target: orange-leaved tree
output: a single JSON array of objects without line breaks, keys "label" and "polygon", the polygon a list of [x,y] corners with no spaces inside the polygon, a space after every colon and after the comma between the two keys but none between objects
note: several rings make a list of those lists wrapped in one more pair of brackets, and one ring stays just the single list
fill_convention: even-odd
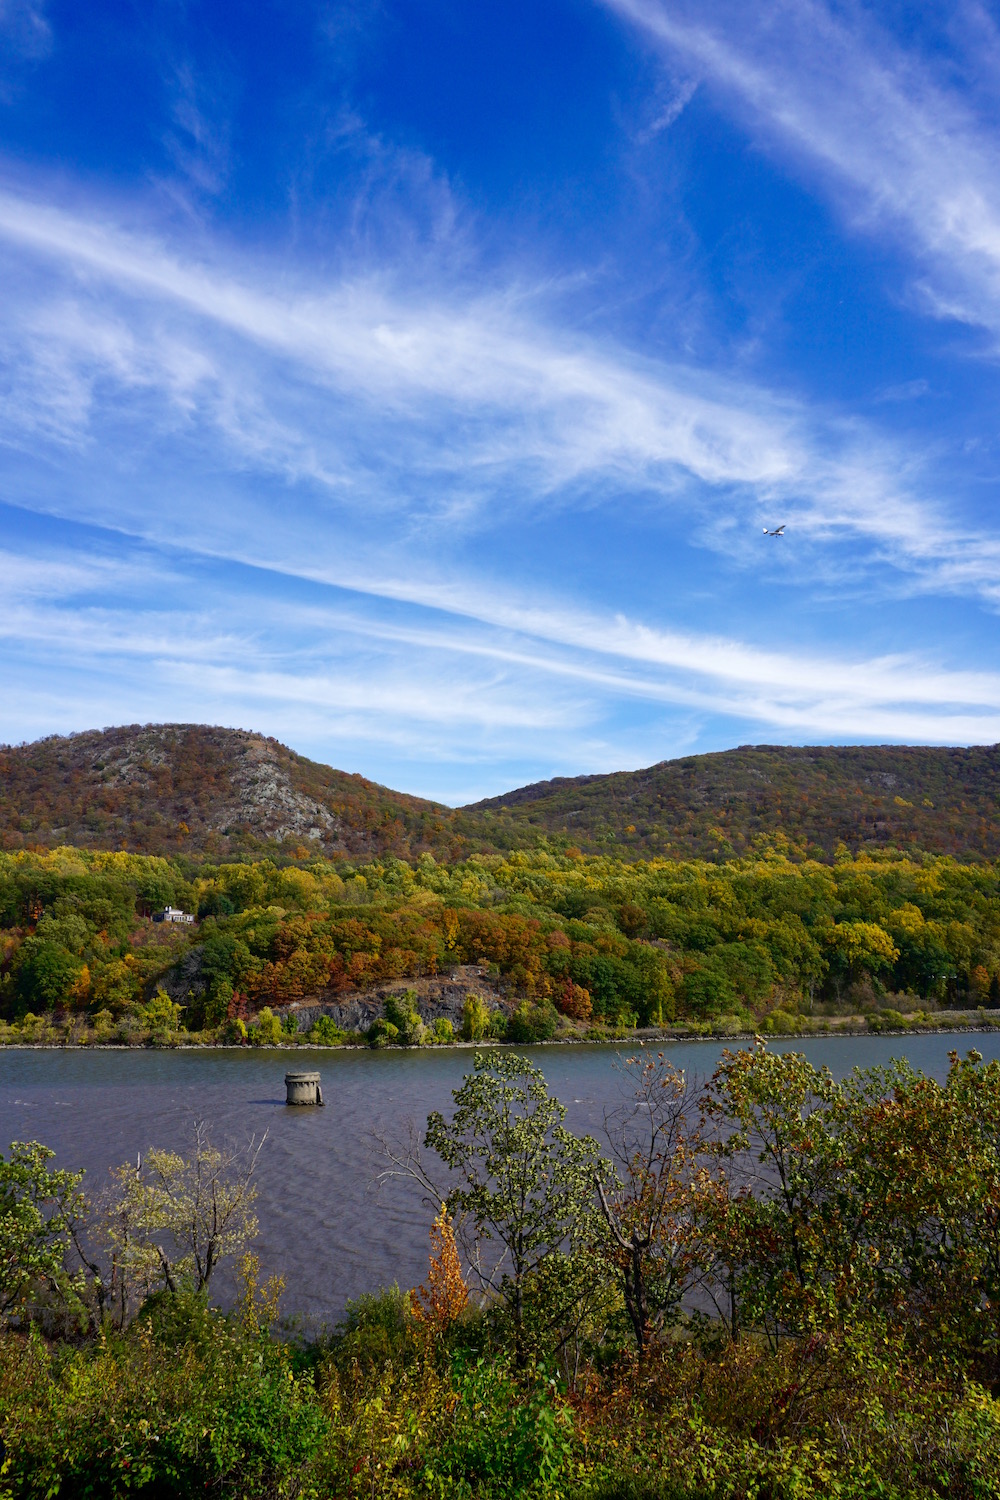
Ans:
[{"label": "orange-leaved tree", "polygon": [[463,1275],[452,1222],[444,1203],[430,1230],[431,1250],[427,1283],[409,1293],[412,1317],[429,1333],[441,1336],[459,1316],[468,1304],[469,1294]]}]

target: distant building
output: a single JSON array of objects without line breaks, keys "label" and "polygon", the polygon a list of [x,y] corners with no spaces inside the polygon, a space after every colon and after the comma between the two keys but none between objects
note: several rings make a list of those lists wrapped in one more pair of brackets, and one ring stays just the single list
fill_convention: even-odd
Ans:
[{"label": "distant building", "polygon": [[196,921],[194,915],[172,907],[168,906],[161,911],[154,913],[152,918],[153,922],[162,922],[188,924],[192,924]]}]

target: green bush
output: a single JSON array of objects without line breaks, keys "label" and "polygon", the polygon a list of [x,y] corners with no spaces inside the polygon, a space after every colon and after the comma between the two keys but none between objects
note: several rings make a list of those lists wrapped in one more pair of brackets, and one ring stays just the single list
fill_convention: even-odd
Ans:
[{"label": "green bush", "polygon": [[463,1016],[461,1034],[464,1041],[483,1041],[492,1035],[493,1014],[482,997],[476,994],[471,993],[466,995],[463,1005]]},{"label": "green bush", "polygon": [[507,1018],[505,1029],[506,1040],[520,1044],[527,1044],[540,1042],[550,1039],[555,1033],[558,1023],[558,1016],[553,1006],[547,1003],[541,1004],[525,1001]]},{"label": "green bush", "polygon": [[153,1033],[172,1033],[180,1027],[181,1007],[173,1001],[166,991],[159,987],[153,996],[141,1009],[140,1016],[142,1023]]},{"label": "green bush", "polygon": [[424,1473],[435,1494],[510,1496],[552,1493],[556,1481],[567,1470],[575,1442],[571,1414],[555,1400],[556,1383],[542,1368],[527,1385],[517,1380],[505,1356],[476,1357],[459,1350],[453,1360],[452,1387],[458,1397],[453,1417],[441,1442],[427,1458]]},{"label": "green bush", "polygon": [[415,1354],[417,1347],[408,1294],[396,1285],[347,1301],[344,1317],[336,1329],[330,1344],[329,1355],[335,1366],[343,1372],[350,1372],[355,1365],[363,1372],[379,1369],[388,1364],[407,1364]]},{"label": "green bush", "polygon": [[189,1308],[140,1320],[125,1337],[106,1336],[88,1348],[65,1351],[55,1360],[37,1337],[19,1346],[8,1340],[0,1358],[0,1415],[6,1448],[5,1492],[23,1500],[55,1496],[119,1497],[137,1491],[153,1500],[209,1493],[241,1500],[270,1500],[297,1493],[328,1427],[309,1380],[296,1379],[281,1347],[244,1333],[235,1321]]},{"label": "green bush", "polygon": [[211,978],[207,991],[193,1000],[190,1008],[191,1014],[190,1018],[191,1024],[209,1027],[218,1025],[224,1021],[233,998],[234,988],[231,980],[226,974]]},{"label": "green bush", "polygon": [[407,1046],[420,1045],[424,1039],[426,1031],[416,1005],[416,991],[407,989],[402,995],[387,995],[383,1008],[384,1020],[396,1030],[398,1043]]},{"label": "green bush", "polygon": [[365,1035],[369,1046],[377,1050],[395,1044],[399,1041],[399,1033],[398,1028],[383,1017],[379,1017],[369,1028]]},{"label": "green bush", "polygon": [[280,1020],[274,1014],[269,1007],[263,1007],[247,1031],[248,1039],[251,1045],[262,1047],[270,1047],[279,1045],[282,1040],[282,1029]]},{"label": "green bush", "polygon": [[323,1046],[336,1046],[344,1039],[345,1035],[330,1016],[319,1016],[308,1031],[308,1040],[312,1045]]},{"label": "green bush", "polygon": [[775,1009],[765,1019],[763,1023],[763,1030],[768,1034],[783,1034],[798,1035],[802,1030],[802,1023],[800,1018],[783,1009]]}]

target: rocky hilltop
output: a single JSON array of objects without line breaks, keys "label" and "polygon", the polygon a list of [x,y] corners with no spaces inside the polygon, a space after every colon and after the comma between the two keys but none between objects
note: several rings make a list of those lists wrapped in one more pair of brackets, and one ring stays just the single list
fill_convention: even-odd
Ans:
[{"label": "rocky hilltop", "polygon": [[450,849],[449,830],[454,817],[451,809],[389,790],[370,781],[310,761],[272,739],[246,731],[195,725],[137,725],[58,737],[0,750],[0,848],[67,843],[85,847],[123,847],[145,853],[188,853],[200,857],[223,858],[270,851],[359,858]]}]

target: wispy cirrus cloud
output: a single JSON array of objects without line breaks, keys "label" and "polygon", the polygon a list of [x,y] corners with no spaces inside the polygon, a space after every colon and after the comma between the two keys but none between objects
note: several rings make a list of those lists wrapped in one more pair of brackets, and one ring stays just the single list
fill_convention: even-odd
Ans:
[{"label": "wispy cirrus cloud", "polygon": [[1000,38],[995,22],[982,7],[959,4],[951,13],[950,52],[921,52],[916,44],[902,45],[872,11],[855,2],[836,6],[820,0],[772,1],[750,6],[728,0],[605,0],[606,4],[709,83],[754,130],[776,143],[795,168],[823,181],[858,230],[891,237],[913,255],[912,291],[937,315],[957,318],[1000,335],[1000,155],[995,114]]},{"label": "wispy cirrus cloud", "polygon": [[[0,191],[0,238],[17,294],[0,319],[12,375],[6,395],[7,442],[17,445],[32,431],[84,446],[133,421],[142,432],[124,447],[146,453],[158,434],[208,460],[311,485],[355,516],[392,513],[407,540],[491,525],[500,496],[507,516],[605,502],[655,504],[699,515],[702,543],[739,554],[748,523],[779,508],[815,555],[848,538],[868,543],[872,559],[910,575],[923,589],[970,590],[995,601],[1000,541],[982,528],[958,525],[922,490],[918,456],[902,454],[872,426],[822,411],[716,370],[635,355],[620,345],[572,332],[546,313],[543,296],[518,283],[472,291],[402,283],[398,275],[347,270],[320,281],[303,273],[293,281],[216,249],[197,258],[171,248],[161,237]],[[213,545],[204,505],[196,499],[185,521],[204,547]],[[113,521],[112,486],[103,485],[91,517]],[[240,534],[251,532],[252,506],[242,504]],[[289,549],[296,530],[290,521],[281,534]],[[233,533],[223,507],[216,530]]]},{"label": "wispy cirrus cloud", "polygon": [[189,61],[185,60],[175,67],[168,83],[168,90],[171,100],[171,122],[165,136],[165,144],[182,182],[188,183],[198,194],[215,195],[222,190],[230,164],[230,134],[226,110],[220,106],[220,102],[206,86]]},{"label": "wispy cirrus cloud", "polygon": [[[492,417],[489,435],[472,432],[468,446],[481,463],[501,460],[515,446],[493,427],[506,413],[518,420],[517,453],[544,462],[549,483],[565,482],[582,469],[674,465],[707,482],[767,483],[789,477],[794,460],[793,415],[772,398],[726,390],[724,380],[700,380],[695,370],[643,369],[643,362],[596,348],[524,317],[522,288],[461,299],[392,291],[385,277],[346,276],[323,290],[306,286],[285,294],[255,285],[232,270],[178,259],[153,239],[128,234],[56,209],[0,193],[0,235],[73,268],[81,268],[133,301],[139,296],[176,307],[290,361],[326,391],[337,390],[377,404],[383,418],[425,416],[428,402],[439,400]],[[120,360],[109,373],[124,373]]]},{"label": "wispy cirrus cloud", "polygon": [[[641,764],[683,751],[684,728],[721,716],[740,738],[876,738],[958,743],[1000,740],[1000,673],[950,669],[924,652],[880,657],[757,649],[724,636],[652,629],[635,620],[550,602],[529,607],[511,591],[456,584],[436,589],[401,580],[367,596],[329,583],[313,603],[289,602],[282,578],[260,569],[252,580],[214,576],[208,604],[203,578],[142,551],[112,559],[97,554],[0,557],[0,641],[13,663],[7,734],[32,733],[39,710],[35,662],[65,671],[69,682],[86,673],[106,711],[102,719],[170,718],[276,725],[301,748],[348,766],[363,743],[379,742],[382,757],[405,759],[409,772],[397,782],[449,801],[470,800],[528,778],[537,764],[568,772]],[[70,690],[56,727],[79,727],[77,701]],[[473,765],[492,767],[483,780],[469,780]]]}]

